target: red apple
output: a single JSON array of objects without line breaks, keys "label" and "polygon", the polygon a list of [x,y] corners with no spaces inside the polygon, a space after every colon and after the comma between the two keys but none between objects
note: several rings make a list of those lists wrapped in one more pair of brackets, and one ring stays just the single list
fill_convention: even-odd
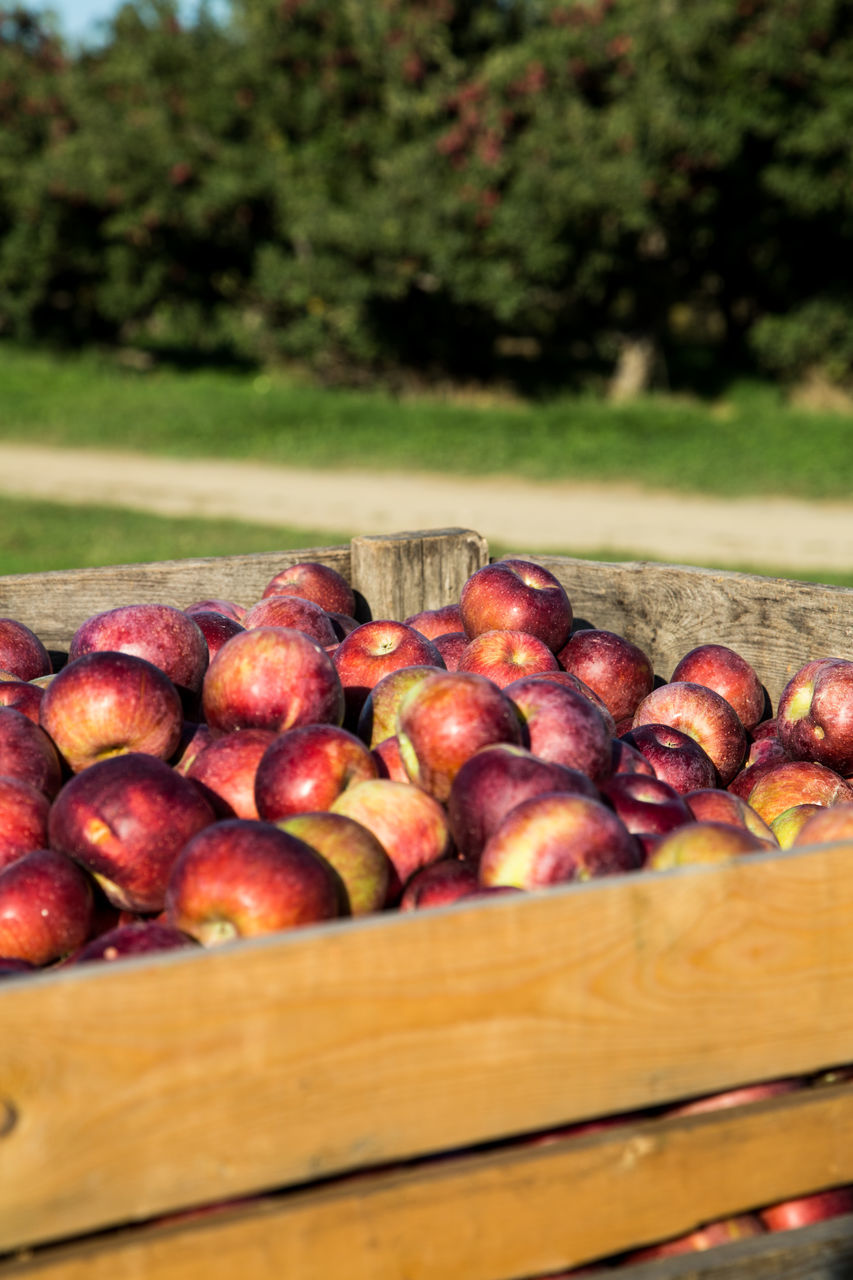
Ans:
[{"label": "red apple", "polygon": [[167,879],[174,860],[189,839],[215,820],[213,810],[198,788],[163,761],[144,753],[127,753],[95,763],[65,783],[51,807],[48,820],[50,846],[70,855],[93,875],[112,904],[134,912],[157,912],[163,909]]},{"label": "red apple", "polygon": [[271,730],[257,729],[234,730],[215,738],[197,754],[182,772],[200,787],[217,817],[259,818],[259,814],[255,799],[255,783],[258,766],[267,748],[278,738]]},{"label": "red apple", "polygon": [[764,718],[768,700],[766,692],[753,666],[739,653],[730,647],[717,643],[703,643],[687,652],[677,663],[670,678],[671,682],[691,682],[712,688],[729,702],[747,730],[752,730]]},{"label": "red apple", "polygon": [[468,638],[464,631],[450,632],[434,637],[433,641],[442,658],[447,670],[452,671],[458,670],[461,657],[469,643]]},{"label": "red apple", "polygon": [[416,664],[395,669],[382,676],[365,698],[357,721],[357,735],[372,748],[396,732],[396,721],[399,704],[411,688],[421,683],[425,677],[445,668],[425,664]]},{"label": "red apple", "polygon": [[622,635],[605,629],[587,628],[574,633],[557,655],[561,668],[579,678],[603,700],[616,722],[633,715],[639,703],[654,688],[654,672],[652,662],[644,650]]},{"label": "red apple", "polygon": [[638,773],[650,776],[657,776],[651,763],[642,752],[632,745],[624,737],[613,737],[611,744],[612,766],[612,774],[623,773]]},{"label": "red apple", "polygon": [[631,833],[639,837],[647,835],[662,835],[694,820],[691,812],[680,793],[660,778],[639,773],[614,774],[600,784],[600,793],[611,806]]},{"label": "red apple", "polygon": [[59,790],[63,780],[62,762],[54,742],[45,730],[22,713],[11,707],[0,707],[0,775],[17,778],[29,783],[52,799]]},{"label": "red apple", "polygon": [[769,826],[742,798],[727,790],[716,788],[704,788],[687,793],[684,798],[693,818],[698,821],[706,820],[729,823],[745,828],[766,841],[771,846],[775,846],[779,843],[776,836]]},{"label": "red apple", "polygon": [[837,658],[826,658],[805,663],[788,682],[780,696],[777,708],[777,735],[790,759],[814,761],[845,775],[853,773],[853,661]]},{"label": "red apple", "polygon": [[0,870],[0,955],[36,966],[51,964],[76,949],[89,937],[93,918],[93,895],[91,880],[78,865],[64,854],[52,849],[36,848]]},{"label": "red apple", "polygon": [[278,572],[269,580],[262,593],[262,597],[292,594],[313,602],[326,611],[352,616],[356,613],[356,600],[354,591],[342,574],[331,566],[315,561],[303,561],[287,566]]},{"label": "red apple", "polygon": [[171,870],[166,893],[166,920],[207,947],[242,937],[252,937],[338,917],[344,902],[340,879],[329,863],[304,841],[268,822],[235,818],[223,820],[205,828],[184,844]]},{"label": "red apple", "polygon": [[247,630],[263,627],[284,627],[301,631],[310,636],[325,648],[337,644],[339,637],[330,618],[319,605],[294,595],[276,596],[271,595],[261,600],[248,609],[242,621],[243,627]]},{"label": "red apple", "polygon": [[378,743],[371,750],[377,769],[377,776],[405,783],[410,783],[410,779],[404,764],[397,735],[395,734]]},{"label": "red apple", "polygon": [[94,938],[88,942],[69,958],[73,964],[96,961],[111,962],[124,958],[195,947],[199,944],[187,934],[162,921],[155,919],[142,919],[118,925]]},{"label": "red apple", "polygon": [[33,965],[26,961],[4,956],[0,956],[0,980],[13,977],[19,976],[25,973],[31,973],[37,971],[38,966]]},{"label": "red apple", "polygon": [[524,747],[505,743],[487,746],[474,753],[460,768],[453,782],[447,802],[448,821],[459,854],[471,860],[478,860],[487,841],[510,810],[521,801],[546,792],[562,791],[599,799],[598,788],[586,774],[562,764],[543,760]]},{"label": "red apple", "polygon": [[829,843],[837,841],[850,841],[853,836],[853,796],[849,801],[837,803],[830,807],[804,805],[798,807],[805,810],[804,819],[793,837],[791,843],[792,847],[796,847]]},{"label": "red apple", "polygon": [[484,886],[507,885],[526,890],[577,880],[584,880],[634,871],[642,864],[642,854],[638,843],[618,816],[602,802],[585,796],[562,793],[546,793],[521,802],[510,810],[486,843],[480,859],[480,880]]},{"label": "red apple", "polygon": [[197,610],[191,615],[203,634],[208,650],[209,658],[213,657],[227,640],[244,630],[242,623],[221,613],[211,611]]},{"label": "red apple", "polygon": [[413,627],[429,639],[434,640],[449,633],[464,632],[461,610],[458,601],[444,606],[424,610],[410,616],[405,619],[406,624]]},{"label": "red apple", "polygon": [[328,611],[327,616],[331,622],[336,636],[336,642],[339,643],[343,638],[360,625],[359,620],[352,616],[334,611]]},{"label": "red apple", "polygon": [[0,621],[0,668],[13,678],[26,682],[52,672],[52,663],[49,653],[40,639],[31,629],[15,619],[3,617]]},{"label": "red apple", "polygon": [[713,762],[700,744],[685,732],[667,724],[643,724],[623,734],[623,741],[641,754],[651,765],[656,776],[667,782],[681,794],[700,789],[715,787],[717,783],[717,772]]},{"label": "red apple", "polygon": [[23,714],[35,724],[39,724],[39,709],[44,689],[32,683],[12,680],[0,683],[0,706],[13,708]]},{"label": "red apple", "polygon": [[260,728],[280,732],[309,723],[341,724],[344,710],[344,694],[334,663],[319,643],[300,631],[291,628],[263,627],[245,631],[227,642],[211,661],[202,687],[202,708],[204,719],[214,731],[223,733],[246,728]]},{"label": "red apple", "polygon": [[853,1213],[853,1184],[822,1191],[764,1207],[759,1215],[767,1230],[774,1232],[795,1229],[836,1217]]},{"label": "red apple", "polygon": [[767,842],[744,827],[738,827],[726,822],[704,821],[693,821],[662,836],[648,855],[646,865],[651,871],[662,871],[685,865],[726,862],[743,855],[769,851]]},{"label": "red apple", "polygon": [[128,653],[100,651],[85,654],[72,661],[55,676],[45,691],[40,707],[40,725],[47,732],[70,769],[76,774],[100,760],[125,752],[142,752],[164,759],[170,758],[178,748],[183,728],[183,710],[178,690],[162,670],[145,659]]},{"label": "red apple", "polygon": [[242,621],[246,608],[236,602],[220,598],[209,598],[191,603],[183,611],[193,617],[199,612],[215,612],[238,622]]},{"label": "red apple", "polygon": [[790,760],[772,765],[761,774],[746,796],[747,803],[770,825],[783,812],[794,805],[811,803],[828,806],[853,800],[853,787],[832,769],[817,762]]},{"label": "red apple", "polygon": [[200,690],[209,659],[208,648],[200,628],[186,612],[170,605],[153,603],[139,603],[119,606],[94,615],[85,621],[73,635],[69,649],[69,662],[90,653],[108,651],[125,653],[148,661],[165,673],[186,703],[192,704]]},{"label": "red apple", "polygon": [[775,733],[775,719],[773,720],[774,731],[752,739],[744,765],[744,770],[755,764],[767,762],[777,762],[790,758]]},{"label": "red apple", "polygon": [[328,861],[340,877],[345,888],[351,916],[360,916],[382,910],[387,902],[389,888],[395,873],[390,858],[376,836],[361,823],[343,814],[320,811],[299,813],[279,820],[276,825],[309,845]]},{"label": "red apple", "polygon": [[527,675],[558,670],[557,658],[545,643],[532,634],[517,630],[493,630],[480,633],[469,641],[459,658],[457,670],[463,672],[472,672],[486,677],[502,688],[513,681]]},{"label": "red apple", "polygon": [[668,1109],[666,1114],[674,1116],[684,1116],[714,1112],[757,1102],[799,1090],[805,1087],[801,1077],[786,1077],[736,1087],[696,1098]]},{"label": "red apple", "polygon": [[27,853],[47,845],[48,819],[50,801],[44,792],[29,782],[19,778],[0,775],[0,870]]},{"label": "red apple", "polygon": [[259,817],[269,821],[277,821],[293,814],[327,810],[341,792],[359,782],[378,777],[377,766],[368,746],[354,734],[339,726],[324,724],[298,726],[276,736],[261,756],[255,777],[254,794]]},{"label": "red apple", "polygon": [[596,706],[600,710],[606,721],[611,736],[615,734],[617,730],[616,723],[606,703],[594,690],[575,674],[561,669],[557,670],[550,670],[537,673],[540,679],[546,679],[554,684],[573,689],[580,693]]},{"label": "red apple", "polygon": [[554,682],[545,677],[526,676],[504,687],[504,692],[516,706],[523,722],[526,738],[523,742],[537,756],[544,760],[562,764],[586,774],[597,784],[610,775],[612,769],[611,724],[597,706],[577,690]]},{"label": "red apple", "polygon": [[486,631],[503,630],[517,630],[532,634],[543,641],[555,655],[564,646],[570,635],[573,618],[572,606],[566,591],[553,573],[534,562],[513,558],[506,558],[476,570],[463,585],[459,601],[463,627],[470,640]]},{"label": "red apple", "polygon": [[331,811],[343,814],[366,826],[379,840],[392,862],[395,872],[389,887],[389,904],[396,903],[406,883],[419,869],[448,855],[453,847],[445,809],[421,787],[382,778],[361,782],[343,791],[331,806]]},{"label": "red apple", "polygon": [[470,895],[480,888],[477,865],[470,861],[451,857],[428,865],[415,874],[408,882],[400,900],[399,908],[402,912],[430,907],[447,905]]},{"label": "red apple", "polygon": [[462,765],[479,749],[497,743],[522,744],[521,720],[511,699],[489,679],[476,673],[435,671],[409,689],[398,706],[396,734],[403,762],[410,779],[442,803],[447,800],[454,780]]},{"label": "red apple", "polygon": [[334,652],[333,661],[345,693],[347,723],[355,727],[367,696],[379,681],[390,672],[402,667],[425,665],[444,669],[443,659],[432,641],[407,624],[388,619],[375,619],[361,624],[341,640]]},{"label": "red apple", "polygon": [[185,776],[195,759],[217,737],[207,724],[190,721],[185,721],[182,727],[181,736],[177,749],[169,759],[176,771]]},{"label": "red apple", "polygon": [[665,724],[685,732],[700,744],[716,768],[720,785],[727,786],[742,767],[747,751],[746,732],[736,712],[723,696],[707,686],[688,681],[669,682],[653,690],[640,702],[634,714],[633,729],[648,724]]}]

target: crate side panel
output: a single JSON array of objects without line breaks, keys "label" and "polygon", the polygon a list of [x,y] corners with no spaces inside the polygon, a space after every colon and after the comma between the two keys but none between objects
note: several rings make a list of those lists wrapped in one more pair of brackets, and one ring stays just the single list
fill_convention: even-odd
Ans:
[{"label": "crate side panel", "polygon": [[0,1140],[0,1249],[63,1236],[176,1208],[595,1116],[649,1106],[733,1085],[853,1061],[853,883],[848,873],[853,847],[842,845],[797,854],[759,855],[722,867],[651,874],[373,921],[353,921],[220,949],[6,982],[0,994],[0,1095],[10,1119]]}]

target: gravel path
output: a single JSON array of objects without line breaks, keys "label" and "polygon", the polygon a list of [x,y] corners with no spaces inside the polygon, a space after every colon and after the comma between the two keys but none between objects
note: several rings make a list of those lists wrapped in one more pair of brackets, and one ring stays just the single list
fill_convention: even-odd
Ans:
[{"label": "gravel path", "polygon": [[759,566],[770,570],[849,570],[853,565],[853,502],[817,504],[781,499],[714,499],[644,491],[627,487],[527,483],[508,478],[462,478],[429,474],[366,473],[350,471],[306,471],[245,462],[165,459],[138,455],[0,444],[0,493],[80,504],[96,502],[175,516],[227,517],[258,523],[341,531],[341,537],[451,526],[467,527],[517,550],[586,553],[614,552],[686,563]]}]

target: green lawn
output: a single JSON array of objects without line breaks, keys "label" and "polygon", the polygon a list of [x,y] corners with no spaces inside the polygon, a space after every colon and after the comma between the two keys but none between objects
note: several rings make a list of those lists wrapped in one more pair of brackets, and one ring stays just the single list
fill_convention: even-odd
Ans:
[{"label": "green lawn", "polygon": [[785,405],[777,389],[763,384],[736,383],[718,404],[652,397],[618,408],[589,397],[560,397],[539,403],[504,401],[479,406],[436,398],[396,399],[388,393],[325,390],[292,376],[207,370],[183,373],[164,367],[140,374],[94,354],[64,359],[0,343],[0,439],[112,448],[133,448],[159,454],[264,459],[293,465],[423,469],[466,474],[507,473],[536,478],[630,481],[653,487],[724,495],[767,494],[847,499],[853,491],[853,418],[838,414],[797,411]]}]

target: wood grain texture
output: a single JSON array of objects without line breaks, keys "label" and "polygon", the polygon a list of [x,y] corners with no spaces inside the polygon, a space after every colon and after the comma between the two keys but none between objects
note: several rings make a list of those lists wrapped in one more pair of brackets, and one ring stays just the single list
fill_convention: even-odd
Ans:
[{"label": "wood grain texture", "polygon": [[351,548],[353,584],[369,602],[374,617],[402,620],[422,610],[437,607],[457,600],[468,576],[488,561],[488,547],[485,539],[474,531],[452,528],[381,536],[361,536],[353,538]]},{"label": "wood grain texture", "polygon": [[[853,1177],[853,1086],[806,1090],[767,1102],[691,1118],[658,1118],[576,1137],[565,1137],[352,1177],[301,1192],[281,1194],[53,1250],[0,1271],[3,1280],[126,1280],[155,1276],[160,1280],[228,1280],[239,1271],[260,1280],[291,1276],[306,1280],[345,1276],[352,1280],[514,1280],[616,1255],[631,1248],[679,1235],[711,1220]],[[765,1268],[806,1244],[800,1232],[748,1241],[749,1275],[779,1275]],[[620,1270],[626,1277],[695,1275],[696,1257],[689,1264],[685,1258]],[[745,1261],[742,1248],[717,1250],[715,1275],[736,1275],[719,1267]],[[853,1243],[853,1219],[841,1239],[849,1258]],[[815,1242],[807,1242],[810,1265],[816,1262]],[[820,1272],[799,1272],[815,1280]]]},{"label": "wood grain texture", "polygon": [[17,1119],[0,1140],[0,1250],[175,1209],[637,1107],[853,1060],[853,878],[848,874],[853,844],[796,853],[757,855],[728,866],[643,874],[414,914],[343,922],[199,953],[175,954],[6,982],[0,993],[0,1097]]},{"label": "wood grain texture", "polygon": [[31,628],[48,648],[65,652],[76,628],[94,613],[128,603],[163,603],[182,608],[198,600],[214,597],[230,599],[247,606],[259,599],[266,584],[277,571],[300,560],[315,559],[330,565],[350,580],[350,556],[348,547],[272,551],[231,557],[216,557],[89,568],[0,577],[0,616],[15,618]]},{"label": "wood grain texture", "polygon": [[626,635],[650,655],[657,675],[668,681],[678,659],[698,644],[711,641],[732,646],[755,667],[770,696],[774,710],[786,681],[808,660],[825,656],[853,657],[853,589],[803,583],[762,576],[642,562],[600,563],[562,557],[528,557],[551,569],[566,588],[578,620]]}]

